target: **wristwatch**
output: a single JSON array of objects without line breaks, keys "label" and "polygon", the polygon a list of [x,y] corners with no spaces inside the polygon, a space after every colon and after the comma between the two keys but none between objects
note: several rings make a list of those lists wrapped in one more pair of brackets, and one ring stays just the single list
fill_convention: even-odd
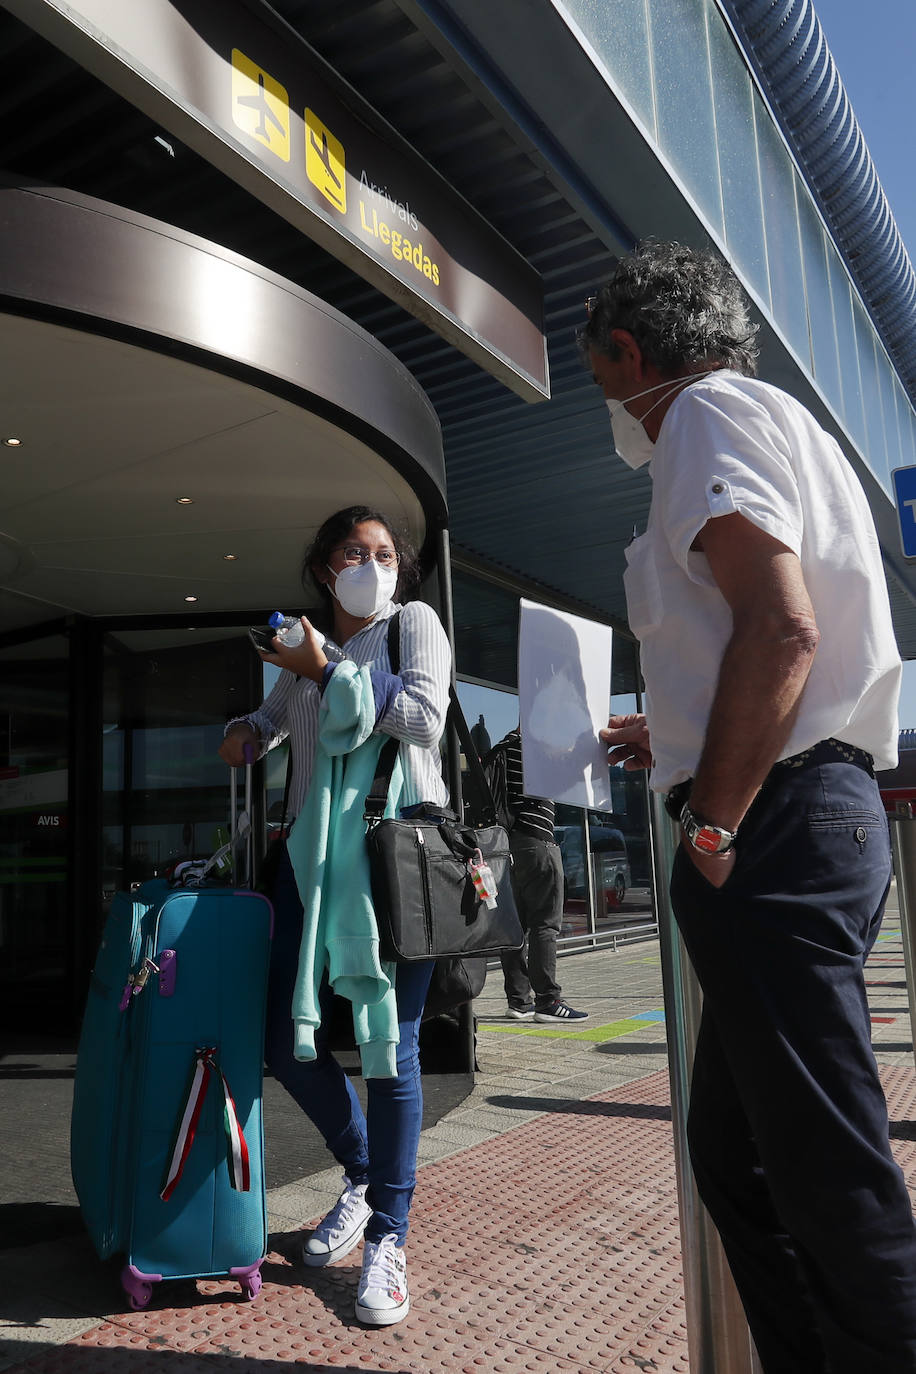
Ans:
[{"label": "wristwatch", "polygon": [[687,841],[698,851],[708,854],[724,854],[732,848],[736,838],[736,833],[699,820],[690,809],[689,803],[685,803],[680,814],[680,822]]}]

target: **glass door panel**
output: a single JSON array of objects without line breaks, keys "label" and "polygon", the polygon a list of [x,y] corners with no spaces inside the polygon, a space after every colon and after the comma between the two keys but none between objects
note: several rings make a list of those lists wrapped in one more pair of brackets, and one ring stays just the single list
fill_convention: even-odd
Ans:
[{"label": "glass door panel", "polygon": [[51,636],[0,651],[0,1001],[6,1022],[16,1022],[17,1008],[59,1000],[71,963],[67,883],[69,692],[68,645],[64,636]]},{"label": "glass door panel", "polygon": [[149,878],[164,875],[182,859],[209,857],[229,835],[229,771],[217,754],[226,720],[260,702],[260,665],[243,632],[232,630],[229,638],[188,641],[186,630],[181,645],[163,644],[162,632],[129,631],[110,636],[104,674],[103,774],[103,906],[106,910],[116,890],[129,890]]}]

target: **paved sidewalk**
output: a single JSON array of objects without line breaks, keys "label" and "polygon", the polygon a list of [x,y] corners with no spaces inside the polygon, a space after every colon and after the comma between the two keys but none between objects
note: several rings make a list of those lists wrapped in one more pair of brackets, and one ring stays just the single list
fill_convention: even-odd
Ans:
[{"label": "paved sidewalk", "polygon": [[[100,1265],[82,1233],[0,1254],[0,1368],[33,1374],[214,1374],[267,1374],[290,1362],[313,1371],[432,1371],[564,1374],[589,1370],[612,1374],[639,1369],[685,1374],[688,1368],[658,946],[653,942],[564,958],[559,966],[565,997],[591,1014],[581,1030],[571,1031],[505,1021],[500,977],[492,973],[478,1005],[480,1070],[470,1096],[422,1136],[418,1185],[408,1243],[411,1314],[401,1325],[379,1330],[364,1329],[352,1315],[360,1252],[325,1270],[307,1271],[294,1262],[299,1228],[323,1212],[336,1195],[340,1174],[331,1169],[269,1192],[271,1247],[262,1292],[252,1304],[240,1303],[235,1285],[212,1282],[162,1284],[147,1312],[123,1312],[116,1266]],[[875,1042],[891,1104],[895,1152],[916,1191],[916,1083],[896,908],[891,908],[868,970]]]}]

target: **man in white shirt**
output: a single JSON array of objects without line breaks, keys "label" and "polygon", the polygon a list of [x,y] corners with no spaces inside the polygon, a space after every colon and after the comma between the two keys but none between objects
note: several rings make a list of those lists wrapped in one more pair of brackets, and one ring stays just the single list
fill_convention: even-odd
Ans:
[{"label": "man in white shirt", "polygon": [[672,873],[671,900],[705,995],[693,1071],[688,1136],[698,1187],[721,1234],[766,1374],[902,1374],[916,1370],[916,1231],[903,1178],[890,1153],[886,1107],[871,1047],[862,965],[877,934],[890,878],[889,836],[873,770],[895,764],[900,671],[877,540],[865,495],[837,445],[795,399],[755,378],[755,333],[736,279],[718,258],[673,244],[645,244],[623,259],[591,305],[579,342],[611,411],[616,450],[634,468],[649,462],[654,491],[646,532],[628,547],[625,581],[630,624],[640,641],[646,692],[646,716],[612,717],[603,734],[611,762],[652,769],[651,783],[681,822],[682,838]]}]

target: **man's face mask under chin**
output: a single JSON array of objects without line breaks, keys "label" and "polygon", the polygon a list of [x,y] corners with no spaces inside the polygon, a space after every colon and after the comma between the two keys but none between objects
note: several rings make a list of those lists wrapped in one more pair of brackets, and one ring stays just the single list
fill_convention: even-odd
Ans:
[{"label": "man's face mask under chin", "polygon": [[623,402],[608,399],[606,403],[610,414],[615,450],[621,458],[631,469],[636,470],[649,462],[653,455],[654,443],[649,437],[640,421],[627,411]]},{"label": "man's face mask under chin", "polygon": [[[631,469],[636,470],[649,462],[653,455],[655,444],[645,430],[643,421],[655,408],[680,389],[709,374],[709,370],[686,378],[669,379],[622,400],[607,399],[606,403],[611,419],[615,449],[621,458]],[[637,420],[626,408],[626,403],[656,392],[663,392],[641,418]]]}]

